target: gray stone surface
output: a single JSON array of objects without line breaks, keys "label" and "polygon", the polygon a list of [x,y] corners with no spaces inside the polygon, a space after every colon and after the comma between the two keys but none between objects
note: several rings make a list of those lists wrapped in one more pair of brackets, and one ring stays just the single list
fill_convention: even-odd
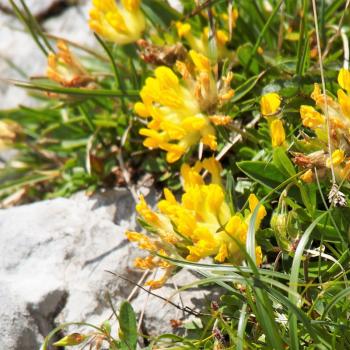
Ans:
[{"label": "gray stone surface", "polygon": [[37,329],[33,322],[33,320],[22,301],[18,299],[14,291],[8,289],[5,284],[1,283],[0,288],[0,321],[1,325],[0,330],[0,349],[37,349],[39,345],[37,337]]},{"label": "gray stone surface", "polygon": [[57,17],[53,17],[44,22],[44,26],[45,30],[50,33],[61,37],[66,38],[77,43],[90,47],[97,47],[97,43],[88,25],[89,11],[91,7],[91,1],[85,0],[79,2],[79,6],[73,6],[66,9],[62,15]]},{"label": "gray stone surface", "polygon": [[[69,199],[62,198],[6,209],[0,211],[0,349],[15,350],[33,350],[56,324],[66,322],[85,321],[98,325],[111,316],[111,309],[105,294],[108,292],[116,309],[122,300],[127,299],[135,286],[107,272],[111,271],[137,282],[142,274],[133,268],[133,260],[141,252],[125,239],[125,230],[135,228],[134,202],[127,189],[115,189],[88,198],[81,192]],[[147,334],[153,335],[171,331],[170,320],[183,318],[184,314],[169,304],[143,291],[137,291],[131,301],[137,312],[144,313],[143,329]],[[193,291],[181,293],[181,300],[175,293],[174,282],[179,287],[194,280],[194,276],[188,272],[184,271],[178,274],[163,288],[154,292],[178,304],[196,308],[204,292]],[[151,191],[149,199],[155,198]]]},{"label": "gray stone surface", "polygon": [[28,76],[42,74],[43,69],[46,65],[46,60],[43,54],[37,48],[27,33],[23,32],[20,23],[11,16],[0,13],[0,89],[0,109],[14,108],[19,104],[33,105],[36,102],[28,96],[26,91],[11,85],[3,79],[18,79],[25,80]]},{"label": "gray stone surface", "polygon": [[[70,199],[56,199],[0,211],[0,236],[1,240],[0,253],[0,305],[3,305],[3,295],[8,306],[6,315],[0,308],[0,339],[7,341],[0,349],[17,350],[33,349],[33,342],[39,343],[52,328],[54,323],[68,321],[102,321],[110,311],[103,293],[107,291],[119,301],[127,296],[134,287],[104,271],[109,270],[128,275],[132,278],[138,279],[139,273],[130,269],[136,252],[127,242],[124,235],[126,228],[133,225],[134,219],[133,209],[134,204],[127,190],[121,189],[91,198],[79,194]],[[32,341],[27,347],[19,347],[20,339],[25,336]],[[19,316],[21,324],[11,318],[11,314]],[[26,327],[26,321],[30,324],[31,328]]]},{"label": "gray stone surface", "polygon": [[[34,15],[37,15],[43,13],[43,12],[48,10],[51,6],[60,2],[62,0],[25,0],[26,3],[28,7]],[[0,8],[4,9],[5,10],[11,10],[11,5],[9,0],[0,0]],[[18,0],[14,0],[15,4],[20,7],[21,5],[20,1]]]},{"label": "gray stone surface", "polygon": [[177,292],[180,288],[198,280],[198,276],[192,272],[187,270],[182,270],[176,274],[160,289],[154,290],[153,292],[167,300],[169,300],[183,308],[181,310],[159,298],[148,294],[144,291],[140,291],[138,297],[131,301],[134,308],[138,313],[144,312],[143,323],[146,333],[153,336],[168,333],[173,333],[174,331],[184,333],[183,327],[177,330],[171,328],[171,320],[187,321],[196,317],[182,310],[187,307],[196,312],[201,311],[208,312],[207,308],[210,304],[210,300],[218,300],[218,290],[208,290],[202,287],[198,288],[192,287],[185,291]]},{"label": "gray stone surface", "polygon": [[182,5],[180,0],[168,0],[169,5],[179,12],[182,12],[183,10],[183,5]]}]

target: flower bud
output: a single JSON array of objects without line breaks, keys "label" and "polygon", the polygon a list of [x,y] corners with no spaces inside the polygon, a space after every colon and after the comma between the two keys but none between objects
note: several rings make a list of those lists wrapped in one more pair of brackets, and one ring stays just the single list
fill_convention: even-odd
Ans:
[{"label": "flower bud", "polygon": [[287,237],[287,236],[288,214],[282,214],[274,213],[272,216],[270,224],[275,234],[276,239],[279,246],[282,250],[288,251],[289,249],[290,243]]},{"label": "flower bud", "polygon": [[53,344],[54,346],[58,346],[62,347],[67,346],[79,345],[80,344],[87,339],[87,336],[82,334],[77,333],[73,333],[71,334],[66,336],[61,339]]}]

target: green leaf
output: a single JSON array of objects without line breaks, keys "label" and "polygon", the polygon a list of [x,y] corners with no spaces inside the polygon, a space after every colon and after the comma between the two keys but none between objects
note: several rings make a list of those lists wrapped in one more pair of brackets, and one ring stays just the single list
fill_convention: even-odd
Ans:
[{"label": "green leaf", "polygon": [[263,75],[266,72],[261,72],[261,73],[250,78],[244,81],[245,82],[235,89],[235,94],[231,101],[234,102],[236,102],[243,98],[243,97],[251,91]]},{"label": "green leaf", "polygon": [[67,88],[55,85],[48,83],[34,83],[36,84],[21,81],[11,80],[7,80],[12,83],[16,86],[28,89],[48,92],[52,92],[60,94],[75,95],[79,96],[102,97],[100,96],[109,97],[138,97],[140,93],[136,90],[127,90],[124,92],[120,90],[93,89],[83,88]]},{"label": "green leaf", "polygon": [[[291,302],[296,305],[298,304],[298,299],[296,296],[298,289],[298,285],[300,265],[306,244],[308,243],[310,236],[312,232],[320,221],[327,213],[326,212],[313,221],[309,227],[305,231],[298,244],[293,260],[291,272],[290,277],[290,287],[291,291],[288,297]],[[299,349],[299,335],[297,321],[297,316],[290,310],[289,316],[290,338],[291,344],[293,349]]]},{"label": "green leaf", "polygon": [[299,37],[297,52],[297,58],[296,73],[298,76],[302,76],[303,74],[304,67],[308,57],[310,56],[310,52],[309,41],[307,34],[307,30],[306,26],[307,22],[307,11],[309,3],[308,0],[303,0],[303,7],[302,14],[303,14],[300,22]]},{"label": "green leaf", "polygon": [[295,169],[292,163],[288,157],[283,147],[278,147],[274,149],[273,156],[273,161],[274,163],[283,174],[289,177],[290,176],[294,176],[296,173]]},{"label": "green leaf", "polygon": [[105,322],[104,320],[102,327],[109,336],[111,333],[111,325],[109,321],[107,319]]},{"label": "green leaf", "polygon": [[131,305],[125,300],[121,305],[118,319],[120,328],[119,334],[120,338],[126,346],[128,350],[136,350],[137,342],[137,327],[136,316],[134,311]]},{"label": "green leaf", "polygon": [[274,18],[278,12],[284,0],[280,0],[276,5],[275,7],[271,13],[264,26],[260,32],[254,46],[250,52],[251,52],[250,56],[246,65],[245,66],[245,71],[246,71],[250,70],[254,60],[254,55],[256,58],[256,53],[263,39],[266,32],[272,23],[272,22]]},{"label": "green leaf", "polygon": [[248,43],[241,45],[237,50],[237,56],[240,63],[243,67],[247,67],[249,64],[249,71],[256,75],[259,73],[259,63],[257,59],[255,58],[251,58],[253,55],[253,46],[249,43]]},{"label": "green leaf", "polygon": [[172,21],[180,20],[181,14],[167,4],[167,2],[162,0],[143,0],[141,6],[146,15],[151,22],[156,25],[161,25],[164,27],[168,27]]},{"label": "green leaf", "polygon": [[279,185],[288,178],[279,170],[277,166],[271,163],[267,163],[263,161],[242,161],[237,164],[238,168],[248,176],[259,183],[272,189]]}]

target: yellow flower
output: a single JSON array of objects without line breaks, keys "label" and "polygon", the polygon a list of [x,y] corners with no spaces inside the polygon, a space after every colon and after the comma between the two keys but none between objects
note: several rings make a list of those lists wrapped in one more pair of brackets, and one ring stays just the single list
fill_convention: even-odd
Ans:
[{"label": "yellow flower", "polygon": [[[256,222],[256,227],[259,227],[262,220],[266,215],[267,213],[265,207],[262,205],[260,205],[258,211]],[[258,198],[253,194],[250,194],[249,199],[248,197],[249,208],[252,213],[253,213],[259,202]]]},{"label": "yellow flower", "polygon": [[145,270],[154,268],[157,266],[154,262],[154,257],[152,256],[148,256],[144,258],[137,257],[134,261],[134,266],[137,268]]},{"label": "yellow flower", "polygon": [[260,266],[262,264],[263,258],[262,251],[260,246],[257,246],[255,249],[256,262],[257,266]]},{"label": "yellow flower", "polygon": [[[209,42],[209,30],[206,26],[200,36],[194,36],[192,28],[189,23],[183,23],[178,21],[175,25],[176,25],[177,32],[180,38],[185,38],[192,50],[194,50],[206,56],[210,57]],[[219,59],[228,58],[232,56],[232,54],[226,47],[227,42],[229,41],[229,37],[226,31],[219,29],[215,31],[216,36],[216,40],[218,57]],[[234,13],[233,15],[233,20],[235,20]]]},{"label": "yellow flower", "polygon": [[299,32],[288,32],[287,34],[286,32],[285,38],[286,40],[293,41],[298,41],[300,40],[300,36]]},{"label": "yellow flower", "polygon": [[160,221],[159,217],[149,208],[143,196],[141,194],[140,198],[140,202],[139,202],[136,207],[136,211],[148,222],[152,223],[152,225],[159,225]]},{"label": "yellow flower", "polygon": [[325,117],[315,110],[312,106],[302,105],[300,108],[300,112],[302,120],[304,126],[314,129],[323,126],[325,123]]},{"label": "yellow flower", "polygon": [[147,251],[155,252],[157,251],[157,247],[155,243],[150,240],[146,235],[136,232],[131,231],[127,231],[126,233],[127,239],[133,242],[138,242],[139,247],[142,249],[149,250]]},{"label": "yellow flower", "polygon": [[350,161],[347,161],[344,166],[344,167],[340,169],[339,174],[342,179],[346,179],[349,180],[350,174]]},{"label": "yellow flower", "polygon": [[300,176],[301,180],[305,182],[306,183],[312,183],[314,179],[313,171],[310,169],[305,172],[305,173]]},{"label": "yellow flower", "polygon": [[232,117],[228,116],[218,115],[212,115],[214,116],[210,116],[209,119],[214,125],[220,126],[224,126],[230,124],[232,121]]},{"label": "yellow flower", "polygon": [[177,23],[176,21],[176,26],[178,34],[181,37],[188,35],[191,31],[191,25],[188,23],[183,23],[178,21]]},{"label": "yellow flower", "polygon": [[176,161],[193,146],[201,142],[212,150],[216,150],[217,145],[215,129],[211,123],[212,118],[214,124],[226,124],[231,120],[227,117],[210,117],[206,115],[225,103],[232,98],[234,92],[230,85],[233,77],[232,71],[220,79],[219,83],[215,81],[210,62],[206,56],[192,50],[188,53],[193,65],[187,65],[182,62],[177,62],[177,68],[182,76],[182,80],[168,67],[160,66],[155,71],[155,78],[148,78],[140,93],[142,101],[135,104],[134,109],[139,116],[144,118],[151,117],[152,119],[147,127],[140,130],[140,134],[147,137],[144,141],[145,146],[152,149],[159,148],[167,152],[167,161],[171,163]]},{"label": "yellow flower", "polygon": [[[338,99],[336,100],[322,92],[319,84],[314,84],[314,89],[311,96],[321,113],[317,111],[314,107],[303,105],[300,109],[300,113],[303,125],[312,129],[316,132],[314,137],[308,136],[305,137],[305,143],[309,145],[313,148],[319,147],[321,149],[313,153],[318,153],[323,155],[323,159],[316,160],[309,164],[302,162],[299,165],[304,168],[310,167],[310,164],[319,168],[329,168],[333,165],[336,177],[347,178],[346,172],[349,167],[349,156],[348,147],[345,146],[344,140],[350,140],[350,71],[344,68],[339,71],[338,80],[341,89],[338,89]],[[310,171],[302,175],[301,179],[306,182],[313,181],[313,173]],[[328,143],[334,151],[330,156],[328,150]],[[304,155],[300,158],[309,159],[308,155]],[[327,126],[326,114],[329,118],[329,123]]]},{"label": "yellow flower", "polygon": [[134,106],[134,111],[141,117],[146,118],[150,116],[149,112],[146,106],[141,102],[136,102]]},{"label": "yellow flower", "polygon": [[335,167],[336,166],[340,164],[344,161],[345,157],[345,152],[342,150],[338,149],[334,151],[333,152],[331,158],[328,158],[326,162],[326,165],[329,169],[331,166],[332,163]]},{"label": "yellow flower", "polygon": [[114,42],[122,45],[134,42],[140,38],[145,28],[145,18],[140,9],[140,0],[122,0],[118,3],[114,0],[93,0],[93,7],[90,11],[90,16],[89,25],[92,30],[106,39],[106,40]]},{"label": "yellow flower", "polygon": [[[150,255],[144,258],[137,257],[134,262],[134,266],[137,268],[145,270],[151,270],[157,267],[165,268],[169,268],[170,264],[167,262],[163,260],[158,257],[155,257]],[[163,253],[165,252],[160,251],[159,250],[159,254],[163,255],[167,255]]]},{"label": "yellow flower", "polygon": [[152,289],[157,289],[162,287],[166,282],[171,275],[172,271],[173,273],[174,267],[172,266],[170,267],[165,269],[165,272],[162,277],[156,280],[150,280],[145,283],[145,285],[150,287]]},{"label": "yellow flower", "polygon": [[340,105],[342,113],[348,118],[350,118],[350,96],[346,94],[343,90],[339,89],[337,93],[338,97],[338,101]]},{"label": "yellow flower", "polygon": [[338,78],[338,82],[342,89],[346,90],[349,94],[350,92],[350,71],[347,69],[343,68],[339,71]]},{"label": "yellow flower", "polygon": [[193,50],[192,49],[189,53],[192,60],[196,68],[200,71],[209,72],[210,70],[210,62],[207,57]]},{"label": "yellow flower", "polygon": [[204,56],[191,51],[190,56],[193,61],[196,72],[196,79],[193,79],[189,74],[186,67],[182,66],[183,72],[187,78],[180,80],[170,68],[164,66],[158,67],[155,71],[155,78],[147,78],[145,84],[140,93],[142,101],[135,104],[134,110],[141,117],[146,117],[150,116],[153,119],[148,123],[147,128],[140,129],[140,134],[147,137],[144,141],[144,145],[149,148],[159,148],[167,152],[166,160],[170,163],[175,162],[193,146],[201,142],[214,150],[217,148],[215,130],[209,119],[205,114],[207,108],[218,103],[218,97],[219,93],[211,73],[209,60]]},{"label": "yellow flower", "polygon": [[[157,204],[158,210],[153,212],[163,224],[161,225],[148,214],[149,208],[145,209],[145,203],[141,202],[142,217],[151,228],[153,240],[158,252],[163,248],[163,256],[179,255],[190,261],[197,261],[203,258],[210,257],[219,263],[227,262],[239,265],[245,257],[244,250],[250,217],[259,202],[255,195],[249,195],[249,208],[244,215],[238,213],[232,214],[225,197],[225,191],[220,179],[221,166],[213,157],[196,163],[192,168],[185,163],[181,169],[184,192],[179,202],[168,188],[164,190],[164,198]],[[129,232],[128,239],[139,242],[139,246],[144,245],[148,250],[149,243],[142,234],[137,235]],[[260,226],[261,221],[266,215],[266,209],[260,205],[256,221],[256,229]],[[142,260],[138,259],[137,264],[142,268],[153,268],[154,263],[152,259]],[[211,183],[205,183],[200,173],[203,170],[207,170],[211,175]],[[150,284],[153,288],[161,285],[166,280],[162,279]],[[257,263],[261,264],[261,250],[257,247]],[[176,237],[174,241],[165,240],[166,234]],[[150,218],[149,222],[146,217]]]},{"label": "yellow flower", "polygon": [[59,39],[57,42],[58,53],[49,53],[48,58],[47,77],[52,80],[57,82],[62,85],[68,87],[78,87],[87,85],[90,82],[94,80],[92,78],[78,60],[71,52],[65,41]]},{"label": "yellow flower", "polygon": [[263,116],[267,116],[276,114],[280,109],[281,102],[281,98],[277,93],[271,92],[273,93],[268,93],[262,96],[261,100],[260,101],[261,112]]},{"label": "yellow flower", "polygon": [[229,15],[227,13],[223,13],[221,16],[222,19],[227,22],[228,29],[230,27],[230,23],[231,23],[231,27],[233,30],[236,26],[238,17],[239,17],[239,13],[237,9],[235,8],[234,7]]},{"label": "yellow flower", "polygon": [[332,109],[337,108],[337,106],[334,100],[330,97],[322,93],[319,84],[315,83],[314,85],[314,89],[311,95],[311,98],[315,101],[316,105],[320,107],[323,110],[325,110],[325,101],[327,101],[327,105],[330,112],[332,112]]},{"label": "yellow flower", "polygon": [[282,121],[278,119],[276,119],[272,121],[270,125],[270,131],[272,143],[272,147],[277,147],[282,145],[285,141],[285,133]]}]

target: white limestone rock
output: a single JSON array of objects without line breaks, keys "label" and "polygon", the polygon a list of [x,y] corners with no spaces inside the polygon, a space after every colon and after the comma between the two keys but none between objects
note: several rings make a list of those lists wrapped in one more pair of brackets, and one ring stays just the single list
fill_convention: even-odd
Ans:
[{"label": "white limestone rock", "polygon": [[[134,211],[134,202],[126,189],[119,189],[89,198],[80,193],[69,199],[61,198],[3,210],[0,211],[0,278],[1,282],[0,305],[9,298],[9,309],[7,314],[0,309],[0,330],[6,334],[2,338],[9,341],[5,348],[9,350],[33,350],[32,342],[40,342],[56,323],[74,321],[88,321],[100,323],[107,318],[110,308],[104,295],[107,290],[116,303],[127,297],[134,287],[106,272],[108,270],[121,274],[126,274],[133,279],[138,279],[141,273],[130,269],[137,252],[126,240],[124,233],[127,228],[135,226]],[[25,335],[17,331],[18,323],[11,318],[12,314],[28,321],[35,336],[27,347],[19,341]],[[25,333],[28,327],[21,327]]]},{"label": "white limestone rock", "polygon": [[[33,15],[37,15],[42,13],[46,11],[55,4],[59,4],[62,0],[40,0],[42,1],[34,0],[25,0],[25,2],[28,7]],[[6,11],[8,10],[12,10],[12,8],[9,0],[0,0],[0,9],[2,9]],[[21,9],[22,8],[21,3],[19,0],[14,0],[15,4]]]},{"label": "white limestone rock", "polygon": [[[117,277],[107,271],[127,277],[131,281],[138,282],[143,272],[133,269],[133,259],[143,253],[125,239],[126,229],[135,229],[135,202],[127,189],[114,189],[88,197],[81,192],[68,199],[60,198],[12,208],[0,210],[0,327],[1,349],[14,350],[33,350],[56,325],[67,322],[87,322],[99,326],[112,315],[112,311],[106,294],[108,293],[116,310],[122,301],[129,297],[135,285]],[[172,332],[171,320],[187,319],[189,315],[169,304],[138,289],[131,299],[131,303],[138,314],[144,313],[142,331],[150,335],[156,335]],[[161,289],[153,292],[180,305],[198,311],[203,307],[203,298],[211,299],[217,297],[205,290],[192,288],[178,295],[174,295],[177,289],[198,279],[192,273],[182,270]],[[154,191],[139,190],[144,193],[149,192],[147,200],[154,203]],[[111,323],[116,330],[116,321],[112,319]]]}]

